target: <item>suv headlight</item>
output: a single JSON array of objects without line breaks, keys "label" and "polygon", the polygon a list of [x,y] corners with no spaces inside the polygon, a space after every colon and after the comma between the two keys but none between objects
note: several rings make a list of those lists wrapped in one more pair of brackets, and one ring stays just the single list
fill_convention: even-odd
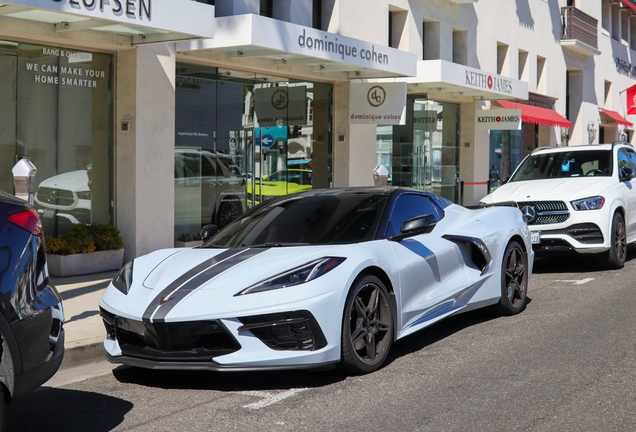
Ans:
[{"label": "suv headlight", "polygon": [[133,270],[133,260],[123,266],[112,282],[115,287],[123,293],[127,295],[132,284]]},{"label": "suv headlight", "polygon": [[574,210],[597,210],[602,208],[605,202],[604,197],[598,196],[578,200],[570,202]]},{"label": "suv headlight", "polygon": [[237,296],[289,287],[305,283],[315,279],[329,272],[344,262],[346,258],[336,257],[325,257],[311,262],[304,265],[259,282],[241,291],[234,296]]}]

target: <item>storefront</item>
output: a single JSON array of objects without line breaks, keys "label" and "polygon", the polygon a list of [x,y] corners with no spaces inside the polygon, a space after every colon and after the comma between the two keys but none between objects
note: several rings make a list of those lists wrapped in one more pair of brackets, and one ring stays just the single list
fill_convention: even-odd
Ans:
[{"label": "storefront", "polygon": [[[351,80],[411,75],[415,73],[415,55],[384,46],[258,15],[240,15],[216,18],[215,39],[177,43],[175,130],[175,239],[195,238],[204,222],[223,226],[254,204],[285,194],[315,188],[327,188],[355,183],[372,184],[374,148],[366,166],[368,144],[363,130],[373,131],[376,126],[354,125],[357,133],[352,133],[349,123],[349,89]],[[357,166],[364,167],[361,180],[351,172]],[[184,168],[186,153],[192,169]],[[209,170],[215,161],[217,170]]]},{"label": "storefront", "polygon": [[[0,153],[0,189],[13,192],[11,169],[18,159],[29,159],[36,167],[34,205],[40,214],[46,235],[60,235],[75,224],[98,224],[121,225],[130,209],[118,205],[118,198],[124,200],[133,186],[117,187],[118,170],[128,169],[117,161],[117,153],[125,153],[125,139],[133,135],[135,127],[141,125],[135,109],[143,107],[143,100],[135,90],[138,71],[143,70],[143,61],[137,56],[153,43],[213,36],[215,7],[192,2],[155,3],[145,0],[101,4],[99,8],[92,6],[96,3],[62,1],[45,3],[28,0],[11,0],[0,3]],[[178,16],[184,15],[201,17],[199,22],[191,23]],[[126,245],[135,254],[134,240],[125,235]],[[120,117],[116,106],[128,111]]]},{"label": "storefront", "polygon": [[275,76],[186,63],[177,63],[175,123],[175,239],[196,238],[202,224],[213,223],[222,228],[253,205],[274,197],[314,188],[327,188],[331,186],[332,160],[331,115],[333,86],[325,83],[297,80]]},{"label": "storefront", "polygon": [[415,77],[398,79],[407,83],[407,124],[402,126],[378,126],[376,161],[388,167],[392,184],[411,187],[435,193],[457,203],[462,202],[462,180],[472,184],[466,188],[464,203],[471,204],[477,195],[485,195],[487,189],[489,142],[498,141],[497,131],[480,130],[476,126],[476,113],[490,107],[490,100],[528,100],[528,83],[444,60],[417,61],[417,73]]}]

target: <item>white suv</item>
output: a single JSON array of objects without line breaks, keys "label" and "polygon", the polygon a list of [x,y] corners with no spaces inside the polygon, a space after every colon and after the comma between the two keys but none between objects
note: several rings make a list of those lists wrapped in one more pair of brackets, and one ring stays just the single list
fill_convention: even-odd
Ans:
[{"label": "white suv", "polygon": [[480,201],[480,205],[517,205],[524,215],[531,231],[533,248],[537,254],[573,250],[579,253],[599,253],[605,266],[611,268],[623,268],[626,255],[626,244],[636,240],[636,179],[633,179],[636,168],[636,152],[630,144],[622,142],[610,144],[541,148],[537,149],[522,162],[506,183]]}]

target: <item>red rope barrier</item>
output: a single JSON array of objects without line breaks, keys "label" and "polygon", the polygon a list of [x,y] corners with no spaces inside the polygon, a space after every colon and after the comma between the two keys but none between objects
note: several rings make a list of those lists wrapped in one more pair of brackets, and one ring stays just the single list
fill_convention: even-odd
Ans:
[{"label": "red rope barrier", "polygon": [[465,185],[483,185],[488,184],[487,180],[486,182],[464,182]]}]

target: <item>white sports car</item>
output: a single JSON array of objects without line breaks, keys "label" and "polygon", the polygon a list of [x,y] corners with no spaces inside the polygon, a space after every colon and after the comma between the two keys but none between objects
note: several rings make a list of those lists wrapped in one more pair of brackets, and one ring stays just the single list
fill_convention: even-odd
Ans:
[{"label": "white sports car", "polygon": [[[528,229],[518,208],[496,207],[472,210],[454,204],[437,196],[412,189],[386,187],[315,190],[279,197],[255,207],[207,241],[201,248],[159,250],[126,264],[101,297],[100,308],[108,335],[104,345],[110,362],[157,369],[234,370],[312,368],[337,363],[351,373],[365,373],[378,369],[387,358],[392,342],[455,314],[494,304],[505,315],[523,311],[534,258]],[[203,237],[209,237],[217,228],[206,226]]]}]

